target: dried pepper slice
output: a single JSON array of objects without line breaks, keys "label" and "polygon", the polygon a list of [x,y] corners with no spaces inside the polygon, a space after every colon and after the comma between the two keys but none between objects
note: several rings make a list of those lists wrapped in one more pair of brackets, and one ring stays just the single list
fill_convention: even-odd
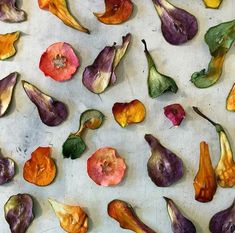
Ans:
[{"label": "dried pepper slice", "polygon": [[217,188],[217,185],[215,173],[211,160],[209,151],[209,147],[207,143],[203,141],[203,142],[200,143],[200,158],[199,169],[196,176],[195,175],[194,183],[195,195],[195,199],[200,202],[208,202],[212,200]]},{"label": "dried pepper slice", "polygon": [[174,126],[179,126],[184,119],[186,114],[183,108],[180,104],[172,104],[170,105],[169,105],[165,107],[164,108],[164,113],[167,118],[172,122]]},{"label": "dried pepper slice", "polygon": [[66,25],[82,32],[89,33],[89,30],[81,25],[72,15],[69,10],[67,5],[67,1],[65,0],[38,0],[39,7],[42,9],[50,11],[50,12],[56,16]]},{"label": "dried pepper slice", "polygon": [[75,159],[79,158],[84,152],[86,149],[86,145],[82,138],[82,135],[85,130],[88,129],[94,130],[99,128],[102,124],[104,120],[104,116],[100,111],[93,109],[89,109],[82,113],[80,117],[80,125],[78,131],[75,133],[71,133],[64,143],[63,146],[62,151],[64,158],[68,158]]},{"label": "dried pepper slice", "polygon": [[87,161],[87,171],[90,178],[97,184],[103,186],[112,186],[116,185],[120,183],[124,177],[126,168],[125,160],[121,157],[120,157],[116,150],[113,148],[108,147],[104,147],[99,149],[92,154]]},{"label": "dried pepper slice", "polygon": [[231,89],[229,94],[226,100],[226,109],[229,111],[235,111],[235,85],[234,83],[232,88],[233,89]]},{"label": "dried pepper slice", "polygon": [[54,98],[47,95],[42,92],[37,88],[33,85],[23,80],[22,83],[24,89],[29,98],[36,106],[38,110],[39,114],[40,117],[43,123],[49,126],[56,126],[64,122],[68,115],[68,111],[66,105],[63,103],[54,99]]},{"label": "dried pepper slice", "polygon": [[26,13],[22,10],[17,7],[17,0],[1,0],[0,3],[0,20],[6,22],[14,23],[21,22],[26,20]]},{"label": "dried pepper slice", "polygon": [[130,17],[133,11],[134,6],[131,0],[105,0],[105,4],[106,8],[105,13],[94,13],[94,14],[100,22],[104,23],[105,24],[112,24],[112,25],[116,24],[120,24],[128,20]]},{"label": "dried pepper slice", "polygon": [[219,8],[223,0],[203,0],[206,7],[210,8],[217,9]]},{"label": "dried pepper slice", "polygon": [[20,31],[18,31],[14,32],[5,34],[0,34],[0,60],[4,60],[9,58],[15,55],[16,54],[16,50],[14,45],[17,40],[19,39],[20,35]]},{"label": "dried pepper slice", "polygon": [[19,194],[11,196],[4,206],[5,218],[8,223],[10,227],[11,233],[25,233],[32,222],[34,218],[33,209],[33,201],[32,197],[28,194]]},{"label": "dried pepper slice", "polygon": [[31,159],[28,160],[25,164],[23,170],[23,176],[25,180],[33,184],[40,186],[46,186],[52,183],[55,178],[57,169],[54,161],[51,157],[51,148],[49,147],[38,147],[31,155]]},{"label": "dried pepper slice", "polygon": [[124,201],[115,199],[108,204],[108,212],[109,216],[119,222],[121,228],[130,230],[137,233],[156,233],[156,232],[143,223],[136,214],[134,210],[130,204]]},{"label": "dried pepper slice", "polygon": [[216,123],[203,114],[197,107],[193,107],[194,111],[199,115],[211,123],[215,128],[219,136],[221,153],[220,154],[220,159],[216,167],[215,171],[217,179],[218,184],[222,187],[225,188],[233,187],[235,184],[235,163],[233,158],[233,154],[231,148],[228,137],[223,128],[220,124]]},{"label": "dried pepper slice", "polygon": [[88,230],[88,217],[84,210],[79,206],[73,206],[62,204],[56,201],[49,199],[49,201],[56,215],[60,222],[60,226],[61,226],[63,230],[69,233],[86,233]]},{"label": "dried pepper slice", "polygon": [[112,109],[113,114],[115,119],[117,122],[121,127],[125,127],[129,124],[139,123],[143,121],[144,121],[146,115],[146,111],[145,107],[143,103],[136,99],[137,100],[134,100],[129,103],[115,103]]},{"label": "dried pepper slice", "polygon": [[70,44],[63,42],[57,42],[59,43],[55,43],[48,47],[46,51],[42,54],[39,65],[39,68],[44,72],[45,76],[48,76],[57,81],[65,81],[71,79],[73,75],[77,70],[80,65],[79,60]]},{"label": "dried pepper slice", "polygon": [[1,80],[0,81],[0,117],[2,117],[7,111],[11,103],[12,98],[14,89],[15,85],[16,87],[17,79],[17,75],[19,75],[15,72],[10,74],[9,75]]}]

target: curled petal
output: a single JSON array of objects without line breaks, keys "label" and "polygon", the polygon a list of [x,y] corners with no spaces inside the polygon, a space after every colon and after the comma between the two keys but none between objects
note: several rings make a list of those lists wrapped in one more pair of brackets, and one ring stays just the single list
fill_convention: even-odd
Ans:
[{"label": "curled petal", "polygon": [[52,183],[55,178],[56,174],[56,166],[54,161],[51,157],[51,148],[49,147],[39,147],[31,154],[31,159],[26,162],[23,169],[23,176],[25,180],[33,184],[40,186],[46,186]]},{"label": "curled petal", "polygon": [[56,126],[64,122],[68,115],[68,113],[67,108],[65,104],[59,101],[58,101],[51,97],[45,94],[31,84],[25,81],[22,81],[23,88],[30,99],[36,106],[38,110],[41,119],[43,123],[49,126]]},{"label": "curled petal", "polygon": [[50,76],[53,79],[57,81],[65,81],[71,79],[74,74],[77,70],[80,65],[79,60],[76,55],[72,47],[72,46],[67,43],[63,42],[59,42],[51,45],[47,49],[42,55],[40,61],[39,68],[43,71],[46,76]]},{"label": "curled petal", "polygon": [[185,117],[185,112],[183,108],[180,104],[171,104],[173,105],[169,105],[165,107],[164,108],[164,113],[167,118],[172,122],[174,126],[179,126]]},{"label": "curled petal", "polygon": [[22,10],[17,7],[17,0],[1,0],[0,3],[0,20],[6,22],[14,23],[21,22],[26,20],[26,13]]},{"label": "curled petal", "polygon": [[16,54],[16,50],[14,45],[17,40],[18,40],[20,36],[20,32],[18,31],[14,32],[5,34],[0,34],[0,60],[4,60],[9,58],[15,55]]},{"label": "curled petal", "polygon": [[101,22],[105,24],[120,24],[128,20],[131,15],[133,11],[134,6],[131,0],[105,0],[106,9],[105,13],[94,13],[94,14],[98,19]]},{"label": "curled petal", "polygon": [[129,124],[139,123],[145,120],[146,111],[145,107],[142,102],[141,102],[138,100],[134,100],[129,103],[115,103],[112,109],[113,114],[115,118],[115,119],[121,127],[125,127]]},{"label": "curled petal", "polygon": [[115,149],[107,147],[99,149],[91,155],[87,161],[87,171],[89,176],[96,184],[104,186],[111,186],[119,184],[122,180],[125,174],[126,166],[124,159],[121,157],[119,155]]},{"label": "curled petal", "polygon": [[8,76],[1,80],[0,81],[0,117],[2,117],[7,111],[11,103],[12,98],[13,94],[14,88],[17,82],[17,75],[19,75],[15,72],[8,75]]}]

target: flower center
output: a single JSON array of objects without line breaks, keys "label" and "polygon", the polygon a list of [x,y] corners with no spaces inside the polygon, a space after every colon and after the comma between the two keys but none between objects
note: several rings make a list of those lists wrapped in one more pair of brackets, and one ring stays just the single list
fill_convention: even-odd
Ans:
[{"label": "flower center", "polygon": [[100,165],[102,169],[102,172],[105,173],[110,172],[108,171],[112,170],[110,166],[111,165],[108,161],[104,161],[104,163]]},{"label": "flower center", "polygon": [[53,59],[53,63],[55,67],[59,69],[59,68],[63,68],[66,67],[66,63],[67,61],[66,57],[62,56],[61,54],[57,54],[55,58]]}]

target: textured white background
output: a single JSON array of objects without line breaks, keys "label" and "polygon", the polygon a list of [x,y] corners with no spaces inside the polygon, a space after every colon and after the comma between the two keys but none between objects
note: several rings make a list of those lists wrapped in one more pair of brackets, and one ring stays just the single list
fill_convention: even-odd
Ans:
[{"label": "textured white background", "polygon": [[[8,226],[4,219],[3,205],[11,195],[27,192],[37,199],[35,213],[36,217],[27,233],[56,233],[63,232],[47,200],[49,197],[68,204],[78,204],[85,208],[91,219],[89,232],[95,233],[128,232],[121,229],[115,221],[108,217],[106,210],[107,204],[113,199],[118,198],[128,201],[135,207],[138,215],[148,225],[160,233],[171,233],[170,225],[163,196],[167,196],[173,199],[184,212],[188,216],[194,221],[198,233],[209,233],[208,223],[212,215],[230,205],[234,197],[234,189],[218,189],[213,201],[205,204],[194,201],[193,179],[198,169],[199,147],[200,141],[206,140],[209,144],[214,166],[219,158],[219,147],[218,138],[214,128],[192,111],[191,106],[195,105],[200,107],[206,114],[222,124],[228,131],[231,139],[232,147],[235,148],[235,114],[225,111],[225,99],[234,81],[235,67],[235,50],[234,45],[227,56],[221,80],[217,84],[210,88],[203,90],[195,88],[189,80],[192,73],[206,67],[210,58],[208,49],[202,38],[209,27],[235,18],[235,0],[225,0],[219,10],[206,9],[201,0],[188,1],[172,0],[174,4],[187,10],[192,13],[198,18],[199,26],[199,32],[193,40],[185,45],[176,47],[169,44],[163,39],[160,28],[160,21],[151,0],[134,0],[135,6],[134,14],[128,22],[119,26],[109,26],[102,24],[93,16],[92,12],[103,11],[104,4],[102,0],[69,0],[73,14],[78,17],[81,22],[91,30],[91,35],[84,34],[65,26],[55,17],[48,12],[40,10],[36,1],[22,1],[22,8],[28,13],[28,21],[18,24],[7,24],[0,21],[0,33],[5,33],[17,30],[21,30],[24,34],[17,45],[18,52],[14,58],[0,63],[0,79],[14,71],[18,71],[21,75],[20,79],[29,81],[47,93],[63,101],[69,106],[70,114],[66,122],[55,128],[48,127],[40,121],[36,108],[29,100],[23,90],[20,81],[17,85],[12,106],[8,114],[0,120],[0,146],[4,155],[12,157],[18,163],[18,172],[13,181],[6,185],[0,187],[0,233],[9,233]],[[112,45],[114,41],[121,42],[121,37],[129,32],[133,33],[133,41],[127,54],[121,63],[117,71],[118,83],[101,95],[101,99],[84,88],[81,81],[83,69],[92,62],[97,55],[106,45]],[[159,138],[161,142],[176,153],[183,159],[185,167],[185,176],[181,181],[169,188],[158,188],[150,180],[147,174],[146,165],[150,151],[148,146],[143,137],[145,133],[151,133]],[[116,187],[100,187],[90,180],[86,172],[86,161],[89,155],[101,146],[114,146],[125,159],[128,166],[126,177],[122,183]],[[72,80],[64,83],[59,83],[45,77],[38,67],[40,56],[47,47],[57,41],[66,41],[74,47],[81,60],[81,67]],[[99,130],[87,133],[85,137],[89,149],[81,158],[74,161],[62,159],[61,146],[69,133],[77,129],[81,112],[89,108],[96,108],[102,111],[106,117],[105,123]],[[53,157],[56,161],[58,168],[58,174],[54,183],[47,187],[39,188],[24,181],[22,175],[22,166],[30,157],[31,152],[39,146],[53,145]],[[161,72],[174,77],[179,87],[178,94],[166,94],[157,99],[148,98],[146,81],[147,75],[147,65],[141,41],[144,37],[147,41],[149,49]],[[147,117],[144,123],[122,129],[114,120],[111,111],[113,103],[130,101],[137,98],[145,104],[147,111]],[[163,115],[163,106],[176,102],[182,104],[187,112],[187,118],[179,128],[171,128],[171,124]]]}]

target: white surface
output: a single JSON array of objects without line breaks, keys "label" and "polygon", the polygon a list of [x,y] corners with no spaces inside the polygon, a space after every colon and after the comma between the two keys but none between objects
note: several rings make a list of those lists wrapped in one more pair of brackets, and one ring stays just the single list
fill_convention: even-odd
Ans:
[{"label": "white surface", "polygon": [[[191,106],[195,105],[216,121],[221,123],[228,131],[232,142],[232,146],[235,151],[235,113],[230,113],[225,110],[225,99],[234,81],[235,68],[234,64],[235,56],[235,50],[234,45],[227,56],[221,80],[213,87],[203,90],[195,88],[189,80],[192,73],[206,67],[210,58],[207,46],[203,40],[203,36],[209,27],[235,18],[235,2],[231,0],[225,0],[219,10],[206,9],[201,0],[193,1],[171,0],[174,4],[186,9],[197,17],[199,22],[199,32],[193,40],[185,45],[176,47],[169,44],[163,39],[160,28],[160,21],[150,0],[135,0],[135,11],[133,17],[125,24],[118,26],[109,26],[102,24],[93,16],[92,12],[98,12],[103,10],[103,1],[91,0],[70,0],[70,7],[81,22],[91,30],[91,35],[87,35],[65,26],[56,17],[45,11],[40,10],[36,1],[28,1],[24,0],[22,6],[28,15],[28,21],[18,24],[8,24],[0,22],[0,33],[4,33],[19,30],[25,33],[17,44],[18,52],[14,58],[0,63],[1,78],[16,70],[21,74],[21,78],[31,82],[47,93],[63,101],[69,106],[70,114],[66,122],[58,127],[52,128],[48,127],[41,122],[35,107],[26,96],[19,81],[16,88],[13,104],[9,114],[0,120],[0,146],[4,155],[12,157],[18,163],[19,171],[12,183],[0,187],[0,233],[9,233],[8,226],[4,219],[3,207],[8,198],[13,194],[28,192],[37,199],[35,214],[36,218],[27,233],[56,233],[63,232],[46,198],[52,198],[68,204],[78,204],[86,208],[91,220],[90,232],[95,233],[129,232],[120,228],[117,222],[108,217],[106,210],[108,202],[116,198],[126,200],[136,207],[137,214],[148,225],[160,233],[167,233],[171,232],[169,219],[162,196],[167,196],[173,199],[184,212],[193,220],[196,225],[198,233],[209,233],[208,223],[212,215],[230,205],[234,197],[234,189],[218,189],[213,201],[204,205],[194,200],[193,180],[198,168],[199,148],[200,141],[205,140],[209,143],[213,165],[217,163],[219,156],[219,147],[218,138],[214,128],[192,111]],[[87,90],[82,84],[81,79],[84,68],[91,63],[103,47],[107,45],[112,45],[114,41],[120,42],[122,36],[129,32],[133,33],[133,41],[127,54],[121,63],[117,71],[118,83],[101,95],[101,99]],[[143,137],[145,133],[151,133],[159,138],[161,142],[177,154],[183,159],[185,167],[185,176],[181,181],[169,188],[158,188],[150,180],[147,174],[146,165],[149,156],[150,150]],[[93,151],[102,146],[114,146],[126,160],[128,171],[124,182],[116,187],[98,187],[88,176],[86,172],[86,160]],[[45,77],[38,67],[40,56],[47,47],[57,41],[65,41],[71,44],[78,52],[82,64],[78,72],[72,80],[64,83],[59,83]],[[97,108],[105,114],[107,120],[99,130],[86,133],[86,141],[89,148],[81,158],[74,161],[62,158],[61,147],[69,133],[77,129],[81,112],[89,108]],[[53,184],[44,188],[37,187],[25,182],[22,176],[22,168],[25,161],[30,158],[31,152],[39,146],[48,146],[53,145],[53,156],[56,160],[58,167],[58,176]],[[175,78],[179,88],[178,94],[167,94],[157,99],[148,98],[146,82],[147,74],[147,65],[141,41],[144,37],[147,41],[149,49],[160,71]],[[136,98],[140,99],[145,105],[147,109],[147,117],[144,123],[122,129],[114,120],[111,111],[113,103],[130,101]],[[177,102],[183,104],[187,112],[187,118],[179,128],[170,128],[171,124],[165,117],[162,110],[165,105]]]}]

